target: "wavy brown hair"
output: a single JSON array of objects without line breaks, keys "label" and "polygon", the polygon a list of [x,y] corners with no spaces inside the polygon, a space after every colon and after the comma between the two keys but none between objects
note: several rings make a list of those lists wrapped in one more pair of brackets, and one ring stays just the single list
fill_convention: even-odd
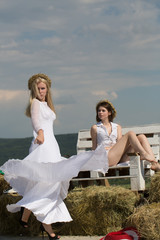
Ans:
[{"label": "wavy brown hair", "polygon": [[113,120],[116,116],[116,111],[114,107],[111,102],[110,102],[107,100],[103,100],[99,102],[98,102],[96,106],[96,121],[99,122],[102,120],[98,117],[98,111],[100,106],[101,108],[101,106],[107,109],[109,113],[110,112],[112,114],[108,116],[110,117],[108,117],[110,122],[114,121]]}]

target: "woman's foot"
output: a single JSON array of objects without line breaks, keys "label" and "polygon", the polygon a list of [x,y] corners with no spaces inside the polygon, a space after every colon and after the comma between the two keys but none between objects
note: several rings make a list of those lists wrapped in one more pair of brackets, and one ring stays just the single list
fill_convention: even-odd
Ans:
[{"label": "woman's foot", "polygon": [[147,153],[143,153],[145,154],[140,154],[140,159],[143,160],[149,161],[152,165],[152,163],[157,163],[157,162],[153,157],[153,156]]},{"label": "woman's foot", "polygon": [[31,211],[23,207],[21,207],[21,216],[19,222],[21,225],[22,226],[25,228],[28,228],[28,221]]},{"label": "woman's foot", "polygon": [[157,161],[155,164],[155,162],[151,164],[151,168],[152,170],[157,172],[160,171],[160,165]]},{"label": "woman's foot", "polygon": [[40,228],[42,232],[43,237],[44,236],[43,232],[45,231],[47,234],[49,238],[49,240],[58,240],[61,238],[59,236],[54,233],[53,233],[51,225],[45,224],[41,224]]},{"label": "woman's foot", "polygon": [[28,228],[28,223],[23,221],[20,219],[19,222],[20,223],[22,227],[27,228]]}]

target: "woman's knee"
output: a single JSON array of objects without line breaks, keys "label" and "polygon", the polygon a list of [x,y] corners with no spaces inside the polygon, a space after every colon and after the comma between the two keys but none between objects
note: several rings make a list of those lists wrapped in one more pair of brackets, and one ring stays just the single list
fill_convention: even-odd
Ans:
[{"label": "woman's knee", "polygon": [[136,137],[138,138],[140,142],[144,140],[146,140],[146,136],[144,134],[140,134]]},{"label": "woman's knee", "polygon": [[116,165],[119,161],[120,160],[119,157],[110,150],[108,154],[108,157],[109,167]]},{"label": "woman's knee", "polygon": [[127,134],[129,137],[135,136],[136,135],[135,132],[131,131],[128,131]]}]

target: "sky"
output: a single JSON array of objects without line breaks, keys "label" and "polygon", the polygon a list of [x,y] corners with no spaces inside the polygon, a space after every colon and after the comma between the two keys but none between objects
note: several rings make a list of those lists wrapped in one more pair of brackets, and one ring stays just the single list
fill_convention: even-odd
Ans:
[{"label": "sky", "polygon": [[29,100],[29,92],[27,88],[28,79],[34,74],[39,73],[47,74],[52,80],[52,94],[57,116],[54,126],[55,134],[77,133],[80,129],[89,129],[96,121],[95,107],[98,101],[106,99],[112,102],[118,112],[115,121],[123,126],[139,126],[139,125],[160,123],[160,8],[160,0],[154,0],[44,0],[0,0],[0,138],[20,138],[33,136],[30,118],[26,117],[24,113]]}]

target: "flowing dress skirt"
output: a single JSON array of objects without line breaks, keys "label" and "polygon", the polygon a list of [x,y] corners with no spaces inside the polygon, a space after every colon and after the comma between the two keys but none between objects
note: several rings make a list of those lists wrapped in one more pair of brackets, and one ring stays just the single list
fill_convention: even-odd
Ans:
[{"label": "flowing dress skirt", "polygon": [[98,146],[96,150],[78,154],[73,156],[68,159],[61,157],[58,145],[54,136],[55,135],[51,135],[52,141],[47,140],[41,145],[34,144],[34,139],[32,143],[30,153],[27,157],[22,160],[16,159],[9,159],[4,165],[0,167],[4,174],[5,179],[23,198],[15,204],[7,205],[8,211],[13,212],[19,211],[22,206],[32,211],[33,213],[39,221],[47,224],[58,222],[67,222],[72,220],[72,219],[63,201],[67,197],[69,182],[72,178],[77,176],[80,171],[89,171],[93,170],[99,172],[106,173],[108,169],[108,165],[107,154],[103,145]]}]

